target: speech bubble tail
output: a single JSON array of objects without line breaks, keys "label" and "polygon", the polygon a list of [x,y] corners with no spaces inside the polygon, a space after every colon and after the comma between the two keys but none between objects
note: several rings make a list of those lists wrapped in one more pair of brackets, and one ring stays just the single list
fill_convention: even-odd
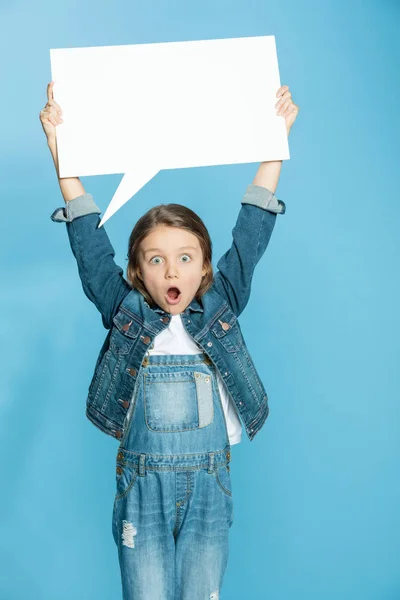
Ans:
[{"label": "speech bubble tail", "polygon": [[134,172],[129,172],[125,173],[117,189],[100,222],[98,227],[100,227],[131,198],[159,172],[159,170],[152,168],[144,169],[140,168],[136,168]]}]

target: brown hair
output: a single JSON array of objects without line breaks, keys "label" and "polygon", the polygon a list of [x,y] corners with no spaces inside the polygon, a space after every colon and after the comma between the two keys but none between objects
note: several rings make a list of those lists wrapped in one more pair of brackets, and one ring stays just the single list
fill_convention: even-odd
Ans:
[{"label": "brown hair", "polygon": [[139,247],[142,240],[155,228],[161,225],[165,225],[185,229],[196,236],[199,241],[203,254],[203,267],[207,268],[207,272],[204,276],[195,296],[197,300],[210,288],[213,282],[212,253],[212,243],[207,229],[201,218],[192,210],[184,205],[173,203],[157,205],[145,213],[136,223],[129,237],[128,252],[127,278],[131,286],[141,292],[150,306],[155,304],[143,282],[139,277],[137,273],[139,266]]}]

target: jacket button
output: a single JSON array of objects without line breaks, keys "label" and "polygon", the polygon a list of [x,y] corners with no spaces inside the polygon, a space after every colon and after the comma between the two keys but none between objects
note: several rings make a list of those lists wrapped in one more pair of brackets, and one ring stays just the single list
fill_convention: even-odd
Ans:
[{"label": "jacket button", "polygon": [[122,474],[123,470],[120,466],[117,466],[116,470],[117,474],[120,474],[118,475]]},{"label": "jacket button", "polygon": [[207,345],[207,346],[211,347],[212,346],[212,342],[208,342]]},{"label": "jacket button", "polygon": [[147,344],[149,344],[151,340],[152,339],[148,336],[146,336],[142,338],[144,343]]},{"label": "jacket button", "polygon": [[128,400],[124,400],[122,404],[122,405],[126,410],[129,406],[129,402]]},{"label": "jacket button", "polygon": [[122,431],[118,430],[116,431],[115,432],[115,437],[119,438],[118,439],[122,437]]},{"label": "jacket button", "polygon": [[147,366],[149,362],[149,361],[148,357],[145,357],[142,362],[142,366]]},{"label": "jacket button", "polygon": [[126,331],[129,330],[130,327],[132,323],[132,321],[131,321],[128,323],[123,326],[122,325],[122,330]]},{"label": "jacket button", "polygon": [[132,376],[136,376],[137,373],[136,369],[132,368],[128,368],[128,373]]},{"label": "jacket button", "polygon": [[117,456],[118,461],[119,460],[122,460],[123,459],[123,455],[120,451]]},{"label": "jacket button", "polygon": [[164,317],[160,320],[162,320],[162,322],[167,323],[169,322],[169,318],[168,317]]},{"label": "jacket button", "polygon": [[229,461],[231,457],[230,451],[228,451],[226,455],[228,460]]}]

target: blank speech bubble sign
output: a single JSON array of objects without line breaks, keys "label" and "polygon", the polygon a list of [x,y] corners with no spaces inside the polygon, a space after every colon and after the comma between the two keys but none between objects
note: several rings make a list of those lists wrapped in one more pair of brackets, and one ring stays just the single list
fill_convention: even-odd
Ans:
[{"label": "blank speech bubble sign", "polygon": [[52,79],[54,83],[54,98],[62,108],[64,123],[56,127],[60,178],[120,173],[124,175],[101,221],[100,226],[162,169],[170,169],[290,159],[285,118],[275,114],[276,93],[280,85],[275,36],[252,37],[176,42],[78,48],[50,49]]}]

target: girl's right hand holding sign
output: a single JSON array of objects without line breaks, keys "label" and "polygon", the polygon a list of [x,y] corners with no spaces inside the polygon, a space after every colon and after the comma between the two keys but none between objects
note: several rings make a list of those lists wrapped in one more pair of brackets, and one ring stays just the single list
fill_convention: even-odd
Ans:
[{"label": "girl's right hand holding sign", "polygon": [[47,143],[53,159],[57,174],[61,192],[66,203],[67,202],[85,193],[85,191],[79,177],[60,178],[59,173],[59,169],[56,136],[56,126],[63,123],[62,114],[62,110],[58,103],[54,100],[53,93],[54,82],[52,80],[47,87],[47,102],[44,108],[40,111],[39,116],[43,129],[47,138]]},{"label": "girl's right hand holding sign", "polygon": [[58,103],[54,100],[53,91],[54,82],[52,80],[47,87],[47,96],[48,100],[46,105],[40,112],[39,117],[49,145],[56,142],[56,126],[61,123],[63,123],[62,114],[62,110]]}]

